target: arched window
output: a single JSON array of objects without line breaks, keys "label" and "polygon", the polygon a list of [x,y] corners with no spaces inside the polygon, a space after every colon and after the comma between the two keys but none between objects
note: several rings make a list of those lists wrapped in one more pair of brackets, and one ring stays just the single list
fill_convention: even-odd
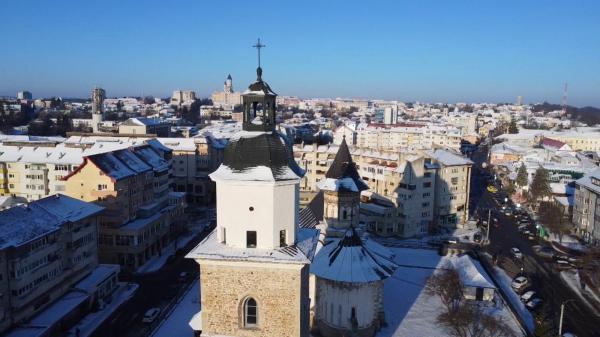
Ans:
[{"label": "arched window", "polygon": [[347,219],[347,210],[345,209],[344,208],[343,213],[342,219],[345,220]]},{"label": "arched window", "polygon": [[256,301],[252,298],[248,298],[244,303],[243,309],[244,319],[244,326],[247,327],[253,327],[257,325],[258,321],[258,309]]}]

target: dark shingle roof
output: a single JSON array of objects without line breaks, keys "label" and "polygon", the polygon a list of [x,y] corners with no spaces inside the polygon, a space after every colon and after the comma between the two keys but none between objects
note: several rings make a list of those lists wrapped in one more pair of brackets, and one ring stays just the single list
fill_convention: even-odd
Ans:
[{"label": "dark shingle roof", "polygon": [[326,174],[326,178],[336,179],[351,178],[354,182],[359,191],[368,189],[368,187],[362,180],[356,168],[356,166],[352,159],[351,155],[344,137],[333,162]]}]

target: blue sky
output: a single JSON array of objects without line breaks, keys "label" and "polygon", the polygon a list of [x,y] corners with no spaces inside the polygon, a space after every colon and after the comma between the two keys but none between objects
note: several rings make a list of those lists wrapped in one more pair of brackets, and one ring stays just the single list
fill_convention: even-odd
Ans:
[{"label": "blue sky", "polygon": [[154,1],[20,0],[3,2],[0,27],[0,95],[14,95],[17,90],[28,89],[36,96],[86,97],[94,85],[105,87],[108,96],[137,95],[169,96],[174,89],[194,89],[202,97],[220,89],[227,74],[232,73],[235,89],[244,89],[255,77],[256,52],[251,46],[259,36],[267,46],[263,51],[264,77],[279,94],[306,97],[355,97],[437,102],[513,101],[521,94],[526,102],[560,102],[565,81],[569,82],[569,103],[576,105],[600,105],[600,1],[509,1],[260,1],[202,1],[196,0]]}]

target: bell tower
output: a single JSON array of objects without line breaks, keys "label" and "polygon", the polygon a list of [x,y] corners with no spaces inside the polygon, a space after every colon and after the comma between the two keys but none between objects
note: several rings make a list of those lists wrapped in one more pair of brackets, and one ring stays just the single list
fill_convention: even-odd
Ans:
[{"label": "bell tower", "polygon": [[[286,137],[275,130],[275,103],[276,95],[262,79],[262,70],[259,63],[256,80],[242,96],[244,108],[243,130],[232,136],[224,151],[222,164],[209,176],[216,184],[217,223],[215,230],[186,256],[196,260],[200,267],[201,312],[196,315],[201,323],[202,336],[277,337],[309,337],[310,316],[309,279],[309,267],[315,252],[319,234],[317,230],[298,228],[299,199],[299,181],[305,173],[296,163]],[[260,51],[263,46],[259,41],[255,47]]]},{"label": "bell tower", "polygon": [[274,131],[275,127],[276,99],[277,94],[273,92],[267,83],[262,80],[262,69],[260,63],[260,49],[265,47],[258,38],[258,43],[252,47],[257,48],[258,54],[257,80],[249,86],[249,87],[242,95],[242,102],[244,110],[243,121],[243,130],[250,131],[266,131],[264,132]]}]

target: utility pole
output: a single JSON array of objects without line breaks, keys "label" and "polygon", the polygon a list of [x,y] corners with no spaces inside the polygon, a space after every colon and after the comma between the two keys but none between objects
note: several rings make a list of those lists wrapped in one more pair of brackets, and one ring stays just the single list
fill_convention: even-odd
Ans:
[{"label": "utility pole", "polygon": [[491,209],[488,209],[488,220],[487,224],[486,239],[486,244],[490,245],[489,244],[489,235],[491,223]]}]

